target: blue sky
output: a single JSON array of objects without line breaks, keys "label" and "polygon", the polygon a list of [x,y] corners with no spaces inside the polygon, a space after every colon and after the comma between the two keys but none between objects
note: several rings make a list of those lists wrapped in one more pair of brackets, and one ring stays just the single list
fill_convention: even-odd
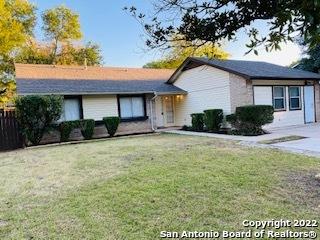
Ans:
[{"label": "blue sky", "polygon": [[[152,7],[149,0],[92,0],[88,1],[70,0],[29,0],[36,5],[38,9],[38,23],[35,33],[37,38],[44,40],[40,27],[41,25],[40,17],[42,12],[47,9],[63,4],[79,14],[84,37],[83,42],[92,41],[99,44],[101,46],[105,66],[112,66],[140,67],[149,61],[156,60],[163,53],[146,51],[143,38],[143,28],[130,16],[126,12],[121,9],[126,6],[135,6],[140,10],[147,13],[151,13]],[[224,49],[230,53],[232,59],[259,60],[266,61],[283,65],[287,65],[298,59],[300,55],[300,48],[294,44],[283,45],[283,50],[280,52],[266,53],[261,51],[258,57],[252,54],[244,56],[246,49],[245,44],[248,40],[243,32],[239,32],[237,42],[225,43]],[[255,24],[260,30],[264,31],[267,27],[262,23]]]}]

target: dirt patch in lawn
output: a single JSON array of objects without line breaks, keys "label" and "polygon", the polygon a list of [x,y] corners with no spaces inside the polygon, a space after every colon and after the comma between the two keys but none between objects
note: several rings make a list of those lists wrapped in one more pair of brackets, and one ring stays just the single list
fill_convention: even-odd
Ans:
[{"label": "dirt patch in lawn", "polygon": [[285,188],[286,195],[290,195],[289,197],[294,201],[302,205],[306,205],[308,207],[316,210],[320,212],[320,180],[315,177],[320,172],[313,171],[309,172],[297,172],[291,173],[286,176],[286,180],[287,184],[286,184]]},{"label": "dirt patch in lawn", "polygon": [[274,139],[262,141],[258,142],[261,144],[273,144],[280,143],[284,142],[293,141],[304,139],[307,137],[293,135],[291,136],[290,136]]}]

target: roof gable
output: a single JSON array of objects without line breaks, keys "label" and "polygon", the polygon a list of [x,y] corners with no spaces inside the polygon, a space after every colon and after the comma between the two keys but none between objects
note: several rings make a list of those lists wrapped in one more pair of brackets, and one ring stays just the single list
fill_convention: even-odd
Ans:
[{"label": "roof gable", "polygon": [[241,76],[247,79],[253,79],[276,80],[320,80],[320,75],[315,73],[310,72],[277,65],[269,63],[264,62],[252,61],[228,60],[211,60],[204,58],[188,58],[177,70],[171,77],[168,81],[168,83],[173,83],[181,73],[183,71],[196,67],[203,65],[207,65]]}]

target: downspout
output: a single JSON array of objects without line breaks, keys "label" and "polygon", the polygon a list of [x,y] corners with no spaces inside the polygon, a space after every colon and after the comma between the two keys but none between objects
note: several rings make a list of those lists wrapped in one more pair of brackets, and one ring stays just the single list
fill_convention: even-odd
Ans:
[{"label": "downspout", "polygon": [[154,126],[153,110],[153,107],[152,102],[155,101],[155,100],[158,96],[156,92],[154,92],[154,96],[150,101],[150,109],[151,121],[151,125],[152,131],[155,131],[156,130]]}]

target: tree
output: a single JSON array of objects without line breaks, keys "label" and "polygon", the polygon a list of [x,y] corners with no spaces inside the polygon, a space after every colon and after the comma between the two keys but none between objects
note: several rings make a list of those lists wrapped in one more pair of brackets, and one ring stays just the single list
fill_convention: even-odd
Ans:
[{"label": "tree", "polygon": [[305,52],[307,56],[307,57],[301,59],[297,65],[297,67],[296,68],[308,71],[313,71],[311,72],[319,73],[320,71],[320,44],[315,47],[308,47],[307,51]]},{"label": "tree", "polygon": [[10,56],[14,50],[24,44],[26,40],[32,33],[35,23],[36,18],[35,15],[35,7],[27,1],[23,0],[0,0],[0,56]]},{"label": "tree", "polygon": [[28,39],[32,33],[35,23],[35,7],[31,4],[26,1],[22,0],[0,0],[0,108],[5,107],[8,102],[13,95],[15,90],[14,77],[14,63],[13,59],[14,51],[19,47],[25,43],[26,39]]},{"label": "tree", "polygon": [[[145,13],[139,13],[136,7],[126,8],[143,26],[148,36],[146,43],[150,48],[163,47],[167,47],[172,40],[197,41],[199,46],[207,42],[214,43],[218,43],[223,40],[235,40],[237,31],[244,28],[251,39],[248,45],[249,52],[253,50],[255,54],[258,54],[258,48],[263,45],[267,51],[276,50],[280,49],[280,43],[294,40],[294,35],[302,36],[313,48],[320,40],[320,0],[292,0],[288,1],[282,0],[248,0],[244,1],[236,0],[158,0],[154,5],[154,12],[150,14],[153,19],[147,19]],[[269,28],[267,34],[261,36],[257,29],[251,25],[258,20],[262,20],[268,22]],[[173,39],[172,37],[178,34],[184,37],[181,39]]]},{"label": "tree", "polygon": [[219,59],[227,59],[229,56],[229,54],[221,49],[221,48],[211,43],[207,43],[199,47],[194,45],[191,42],[182,41],[178,42],[172,42],[170,47],[170,51],[165,58],[160,60],[148,63],[143,68],[161,68],[174,69],[179,67],[183,63],[186,58],[191,56],[198,57],[203,57]]},{"label": "tree", "polygon": [[[88,66],[102,65],[103,59],[101,53],[100,47],[96,44],[90,42],[83,46],[76,46],[70,43],[62,44],[59,50],[56,55],[56,64],[61,65],[83,65],[86,58]],[[24,46],[18,54],[15,60],[17,63],[38,64],[51,64],[52,56],[52,44],[46,44],[48,43],[40,44],[33,40]]]},{"label": "tree", "polygon": [[53,42],[53,48],[52,52],[51,63],[55,63],[60,42],[67,42],[71,40],[77,40],[81,39],[82,35],[80,27],[79,15],[73,12],[69,9],[64,6],[60,6],[46,11],[42,14],[43,25],[43,29],[45,33],[47,38]]}]

